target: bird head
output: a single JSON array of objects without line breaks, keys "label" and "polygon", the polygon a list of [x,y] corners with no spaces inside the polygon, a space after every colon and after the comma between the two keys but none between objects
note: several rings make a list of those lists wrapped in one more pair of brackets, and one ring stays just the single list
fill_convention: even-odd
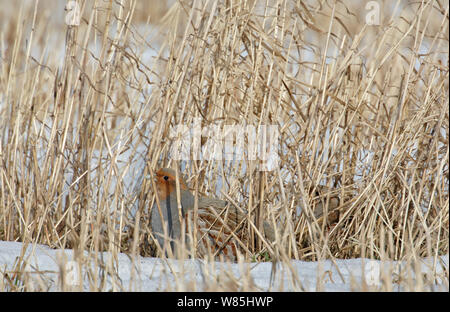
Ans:
[{"label": "bird head", "polygon": [[[167,168],[160,168],[156,173],[155,181],[159,199],[164,200],[169,196],[176,196],[176,174],[174,170]],[[184,179],[180,176],[180,188],[182,192],[189,190]]]}]

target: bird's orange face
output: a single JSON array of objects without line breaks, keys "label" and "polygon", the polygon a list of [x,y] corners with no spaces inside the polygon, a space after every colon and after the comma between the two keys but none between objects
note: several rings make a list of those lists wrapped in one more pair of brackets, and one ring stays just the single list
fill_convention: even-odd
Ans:
[{"label": "bird's orange face", "polygon": [[[174,171],[170,169],[165,168],[159,169],[156,173],[156,187],[159,199],[164,200],[172,194],[176,195],[176,175]],[[180,190],[189,190],[186,184],[181,177],[180,182]]]}]

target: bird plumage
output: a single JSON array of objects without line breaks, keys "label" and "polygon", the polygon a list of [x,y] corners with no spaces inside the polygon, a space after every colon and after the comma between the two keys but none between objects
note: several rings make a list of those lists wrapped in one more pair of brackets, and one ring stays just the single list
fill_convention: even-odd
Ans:
[{"label": "bird plumage", "polygon": [[[235,258],[238,250],[244,248],[243,244],[248,241],[248,237],[241,235],[247,218],[247,213],[244,209],[238,208],[229,204],[223,200],[213,198],[203,197],[198,197],[198,214],[196,220],[194,220],[194,209],[195,199],[188,187],[184,179],[180,176],[179,182],[180,186],[180,191],[181,217],[180,217],[176,192],[176,174],[174,170],[166,168],[157,170],[155,180],[157,193],[159,200],[161,211],[157,208],[157,203],[153,204],[151,215],[151,225],[153,233],[158,242],[162,248],[167,241],[171,241],[172,251],[175,245],[174,240],[180,242],[183,230],[180,221],[184,220],[186,233],[194,233],[194,226],[196,226],[196,246],[197,254],[201,256],[211,254],[217,256],[222,254],[230,258]],[[266,222],[264,222],[264,231],[268,239],[274,241],[274,232],[271,226]],[[164,238],[164,223],[166,224],[168,237]]]}]

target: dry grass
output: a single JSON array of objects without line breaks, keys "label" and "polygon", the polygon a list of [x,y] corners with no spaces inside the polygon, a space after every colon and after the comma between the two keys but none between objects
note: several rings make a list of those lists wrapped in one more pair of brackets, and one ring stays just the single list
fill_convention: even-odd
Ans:
[{"label": "dry grass", "polygon": [[[151,182],[145,177],[158,167],[175,166],[191,178],[187,182],[200,194],[215,195],[233,202],[250,212],[243,234],[251,238],[244,259],[261,261],[269,259],[287,264],[290,259],[310,260],[360,257],[414,261],[419,257],[435,257],[448,253],[449,237],[449,107],[449,64],[448,3],[444,1],[381,3],[380,26],[366,25],[364,1],[180,1],[154,6],[145,1],[79,1],[83,17],[79,26],[65,26],[61,1],[17,1],[14,8],[1,0],[0,24],[0,240],[45,244],[53,248],[71,248],[76,250],[81,264],[100,251],[154,256],[148,223],[149,210],[154,200]],[[280,165],[272,171],[259,172],[257,160],[216,161],[198,160],[175,162],[168,156],[175,139],[168,134],[177,124],[191,125],[200,117],[202,127],[214,125],[278,125]],[[276,240],[272,245],[260,233],[265,219],[275,228]],[[335,213],[328,223],[315,212],[318,208]],[[215,286],[214,290],[233,290],[230,281]]]}]

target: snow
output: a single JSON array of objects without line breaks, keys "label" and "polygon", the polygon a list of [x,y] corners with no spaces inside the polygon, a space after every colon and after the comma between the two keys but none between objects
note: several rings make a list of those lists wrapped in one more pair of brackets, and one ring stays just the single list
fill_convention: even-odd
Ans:
[{"label": "snow", "polygon": [[[448,291],[448,254],[435,261],[431,258],[421,259],[415,266],[404,262],[388,261],[384,262],[366,259],[328,260],[317,262],[309,262],[292,260],[286,263],[278,263],[274,266],[273,262],[253,263],[238,263],[208,262],[197,259],[179,260],[137,257],[133,259],[130,255],[119,253],[114,258],[110,252],[98,253],[97,261],[93,261],[95,253],[84,251],[85,259],[91,259],[83,264],[81,276],[78,272],[78,263],[72,261],[76,253],[72,250],[56,250],[43,245],[28,244],[22,262],[18,261],[22,255],[23,243],[0,241],[0,272],[4,278],[0,280],[0,290],[8,290],[4,277],[12,277],[21,263],[25,271],[35,290],[61,291],[61,272],[65,272],[65,280],[77,286],[80,275],[83,279],[82,290],[87,291],[97,289],[104,291],[191,291],[214,290],[220,281],[224,285],[236,284],[236,290],[247,289],[254,291],[357,291],[365,290],[375,291],[380,289],[383,280],[388,274],[393,282],[397,276],[403,276],[403,280],[409,278],[414,281],[414,272],[419,268],[423,274],[430,276],[434,265],[433,282],[423,289],[434,291]],[[409,291],[407,283],[395,282],[386,290],[397,291]],[[414,266],[414,271],[406,269]],[[116,274],[104,274],[112,271]],[[275,273],[271,279],[273,268]]]}]

